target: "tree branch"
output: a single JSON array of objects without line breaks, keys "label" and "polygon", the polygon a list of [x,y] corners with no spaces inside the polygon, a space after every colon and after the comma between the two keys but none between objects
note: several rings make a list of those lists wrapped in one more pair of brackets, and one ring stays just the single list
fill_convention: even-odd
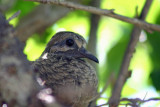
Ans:
[{"label": "tree branch", "polygon": [[52,4],[64,6],[70,8],[82,10],[92,13],[100,15],[104,15],[110,17],[123,21],[133,24],[139,27],[148,31],[159,31],[160,33],[160,26],[158,25],[147,23],[146,22],[136,18],[131,18],[117,14],[113,12],[113,8],[112,10],[102,9],[101,9],[94,7],[90,6],[86,6],[82,5],[67,1],[55,0],[26,0],[29,1],[33,1],[43,3]]},{"label": "tree branch", "polygon": [[4,13],[9,10],[9,9],[13,7],[13,6],[16,2],[16,0],[7,1],[9,0],[7,0],[2,2],[2,0],[1,0],[0,7],[0,12]]},{"label": "tree branch", "polygon": [[27,42],[25,41],[35,33],[41,33],[45,31],[43,30],[50,26],[58,20],[60,19],[70,12],[70,11],[71,10],[67,9],[61,7],[55,6],[54,7],[50,5],[40,5],[38,6],[31,12],[26,16],[21,19],[20,20],[16,29],[16,36],[23,42]]},{"label": "tree branch", "polygon": [[[97,44],[97,33],[100,17],[100,16],[95,14],[91,14],[90,21],[90,27],[89,38],[87,48],[91,53],[97,56],[97,51],[96,53],[97,50],[97,46],[96,48]],[[92,6],[99,7],[100,5],[101,0],[92,0],[91,3]],[[95,62],[88,60],[89,63],[93,66],[94,66],[97,72],[97,76],[98,74],[97,64]]]},{"label": "tree branch", "polygon": [[[91,14],[90,19],[90,27],[89,38],[87,47],[88,51],[89,51],[93,54],[97,56],[97,46],[96,48],[97,44],[97,34],[100,18],[100,16],[95,14]],[[100,7],[101,1],[102,0],[92,0],[90,4],[91,5],[95,7]],[[95,62],[88,60],[88,61],[95,69],[98,77],[99,77],[98,68],[97,64]],[[95,107],[96,105],[97,98],[96,100],[95,98],[94,102],[93,100],[92,103],[91,102],[89,107]]]},{"label": "tree branch", "polygon": [[111,82],[111,80],[112,82],[114,77],[115,79],[115,75],[114,72],[112,72],[109,77],[109,79],[108,77],[105,83],[105,86],[103,88],[101,92],[99,92],[96,98],[96,99],[101,98],[101,96],[106,90]]},{"label": "tree branch", "polygon": [[[23,52],[23,45],[15,36],[14,29],[10,24],[9,26],[8,22],[2,14],[0,12],[0,107],[2,107],[5,105],[8,107],[62,107],[59,103],[54,100],[52,103],[48,104],[49,103],[44,103],[44,101],[38,97],[39,94],[42,88],[35,79],[39,76],[33,71],[31,64],[27,59]],[[43,96],[48,96],[44,92]],[[42,98],[45,99],[44,97]]]},{"label": "tree branch", "polygon": [[[37,105],[39,107],[43,107],[43,105],[36,95],[39,91],[38,85],[35,79],[34,80],[35,75],[32,71],[29,61],[27,61],[26,57],[23,53],[23,47],[22,43],[19,42],[17,38],[14,37],[14,30],[12,26],[8,24],[8,21],[3,17],[1,13],[0,14],[0,46],[1,44],[0,51],[0,106],[3,106],[3,103],[7,104],[10,107],[27,107],[31,104],[33,105]],[[33,103],[32,101],[34,101],[34,104]],[[27,99],[29,98],[30,100]]]},{"label": "tree branch", "polygon": [[18,16],[21,12],[20,10],[18,11],[9,18],[8,21],[10,21]]},{"label": "tree branch", "polygon": [[[160,98],[151,98],[146,100],[142,100],[139,98],[132,99],[126,98],[122,98],[120,101],[120,102],[127,101],[131,103],[121,104],[119,105],[126,105],[124,106],[130,105],[132,107],[139,107],[137,103],[139,102],[144,103],[146,103],[152,101],[160,101]],[[106,103],[101,105],[95,106],[97,107],[101,107],[107,105],[109,105],[109,103]]]},{"label": "tree branch", "polygon": [[92,6],[86,6],[79,4],[67,1],[62,0],[64,1],[58,0],[26,0],[29,1],[34,1],[47,4],[52,4],[59,5],[70,8],[75,9],[77,9],[87,11],[91,13],[102,15],[106,15],[113,12],[113,8],[112,10],[102,9],[97,8]]},{"label": "tree branch", "polygon": [[[129,76],[127,76],[129,72],[128,71],[129,65],[132,57],[135,50],[135,47],[139,39],[140,34],[142,29],[137,27],[134,27],[133,31],[132,31],[130,40],[127,48],[125,54],[122,64],[119,75],[113,90],[112,93],[112,95],[109,101],[109,102],[111,106],[112,107],[116,107],[118,105],[121,94],[121,91],[123,86],[125,82],[128,77]],[[148,12],[152,2],[152,0],[146,0],[146,2],[144,6],[141,14],[139,18],[140,20],[144,20]]]}]

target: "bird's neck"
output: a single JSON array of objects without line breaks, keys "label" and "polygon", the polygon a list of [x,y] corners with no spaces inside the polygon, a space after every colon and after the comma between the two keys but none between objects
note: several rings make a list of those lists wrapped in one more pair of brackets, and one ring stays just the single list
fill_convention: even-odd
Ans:
[{"label": "bird's neck", "polygon": [[70,61],[73,60],[79,60],[85,62],[86,62],[84,58],[76,58],[71,55],[65,54],[67,55],[63,54],[52,53],[49,53],[45,54],[40,58],[45,59],[55,59],[56,58],[58,60],[62,59]]}]

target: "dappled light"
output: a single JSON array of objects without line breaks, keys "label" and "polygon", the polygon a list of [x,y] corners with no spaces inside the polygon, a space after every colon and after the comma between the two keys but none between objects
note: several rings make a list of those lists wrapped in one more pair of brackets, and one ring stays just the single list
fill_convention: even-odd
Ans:
[{"label": "dappled light", "polygon": [[[47,2],[43,3],[36,0],[13,0],[14,2],[8,6],[6,10],[1,9],[1,4],[2,4],[7,6],[8,1],[2,0],[0,2],[0,11],[5,15],[7,19],[19,10],[22,12],[8,23],[15,27],[15,34],[18,39],[23,43],[24,47],[23,52],[26,56],[28,61],[36,61],[42,54],[45,49],[47,44],[55,33],[62,31],[69,31],[77,33],[83,36],[87,42],[87,43],[92,45],[97,44],[92,51],[86,45],[87,50],[91,51],[92,54],[96,55],[99,60],[99,64],[91,63],[91,64],[96,70],[97,75],[99,80],[98,87],[98,98],[95,98],[96,100],[95,106],[89,106],[91,107],[95,107],[99,105],[103,105],[100,107],[108,107],[111,102],[112,104],[113,91],[117,82],[117,79],[119,76],[124,74],[126,77],[119,97],[118,102],[120,101],[120,107],[124,107],[127,103],[132,107],[135,101],[137,105],[141,105],[141,107],[160,107],[160,102],[156,99],[150,99],[153,98],[160,98],[159,92],[160,90],[160,45],[160,34],[159,30],[160,20],[160,0],[152,0],[152,4],[147,13],[146,18],[140,17],[143,8],[146,2],[151,0],[100,0],[99,1],[99,6],[92,3],[94,0],[71,0],[71,2],[79,4],[86,6],[92,6],[98,8],[104,9],[104,14],[90,11],[91,7],[85,10],[75,6],[70,6],[70,0],[68,4],[63,4],[63,2],[58,4],[54,3],[47,4]],[[36,80],[44,89],[38,92],[37,96],[42,102],[49,103],[56,102],[55,98],[51,95],[53,90],[44,86],[45,82],[40,77]],[[128,63],[127,73],[125,75],[124,73],[120,74],[121,69],[123,71],[124,60],[126,55],[126,51],[128,48],[130,41],[134,36],[130,36],[138,31],[135,29],[138,29],[140,35],[137,40],[134,47],[131,51],[128,51],[130,59]],[[90,41],[91,35],[91,29],[97,25],[96,34],[95,32],[96,38]],[[91,16],[97,14],[98,18],[91,22]],[[47,53],[41,59],[47,59]],[[126,17],[124,18],[117,18],[118,15]],[[109,12],[109,16],[107,13],[105,15],[105,9]],[[2,107],[7,107],[7,105],[3,103]],[[129,17],[131,21],[125,20]],[[157,24],[154,26],[150,25],[152,24]],[[0,96],[1,94],[1,87],[0,89]],[[45,10],[41,7],[44,6]],[[43,12],[40,12],[42,8]],[[97,41],[93,43],[91,41]],[[96,3],[98,0],[95,0]],[[104,91],[104,87],[106,87]],[[0,52],[1,54],[1,47]],[[127,98],[129,99],[122,99]],[[1,101],[1,95],[0,98]]]}]

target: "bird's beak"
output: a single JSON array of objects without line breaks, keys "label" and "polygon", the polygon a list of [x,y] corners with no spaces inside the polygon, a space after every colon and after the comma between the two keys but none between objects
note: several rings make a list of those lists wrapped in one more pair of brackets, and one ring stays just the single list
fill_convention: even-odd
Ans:
[{"label": "bird's beak", "polygon": [[81,55],[80,56],[84,58],[87,58],[98,63],[99,63],[99,60],[93,55],[89,52],[83,47],[82,46],[79,50],[79,52]]}]

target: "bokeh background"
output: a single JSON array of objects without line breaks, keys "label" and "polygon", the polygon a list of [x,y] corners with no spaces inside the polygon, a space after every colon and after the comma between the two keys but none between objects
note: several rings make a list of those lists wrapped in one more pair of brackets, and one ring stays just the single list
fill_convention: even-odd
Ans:
[{"label": "bokeh background", "polygon": [[[89,38],[91,29],[91,25],[94,26],[94,24],[91,24],[91,13],[86,12],[84,11],[69,9],[61,7],[45,5],[41,5],[38,3],[20,0],[0,0],[0,11],[8,18],[12,16],[16,12],[21,9],[21,14],[16,18],[9,22],[16,28],[17,34],[20,39],[25,45],[24,52],[27,56],[28,60],[33,61],[37,59],[41,54],[45,47],[47,43],[54,34],[59,31],[72,31],[78,33],[84,37],[88,42]],[[131,77],[127,81],[123,89],[122,93],[122,97],[135,98],[147,99],[149,98],[160,97],[160,92],[159,94],[160,86],[160,32],[155,32],[149,33],[145,31],[142,31],[134,54],[129,68],[132,72]],[[102,104],[108,101],[114,84],[120,68],[125,50],[129,40],[133,25],[111,18],[102,16],[98,19],[97,33],[96,31],[97,38],[96,47],[93,48],[96,49],[96,53],[100,63],[97,65],[97,69],[99,78],[99,91],[101,91],[105,85],[107,80],[110,75],[114,75],[107,89],[103,94],[101,99],[98,100],[98,104]],[[100,3],[99,7],[105,9],[115,9],[116,13],[133,18],[134,17],[141,12],[141,11],[146,0],[96,0]],[[147,22],[160,25],[160,0],[153,0],[153,2],[147,17],[146,20]],[[160,107],[160,102],[153,102],[142,104],[142,107]],[[81,0],[80,3],[86,5],[92,5],[92,0]],[[54,18],[55,16],[60,16],[55,20]],[[35,26],[37,30],[33,31]],[[51,21],[53,17],[54,21]]]}]

